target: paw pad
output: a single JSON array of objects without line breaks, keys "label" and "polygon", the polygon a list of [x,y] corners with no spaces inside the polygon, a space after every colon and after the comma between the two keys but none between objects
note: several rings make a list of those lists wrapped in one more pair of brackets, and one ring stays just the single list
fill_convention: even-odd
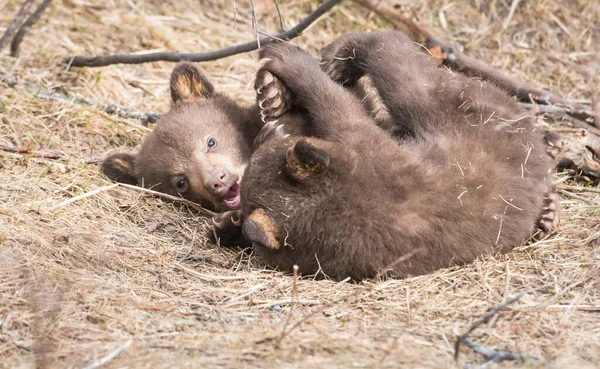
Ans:
[{"label": "paw pad", "polygon": [[257,74],[255,85],[255,89],[257,94],[257,103],[260,109],[261,118],[265,123],[276,119],[282,116],[290,110],[292,103],[292,94],[282,82],[282,81],[267,70],[261,69]]}]

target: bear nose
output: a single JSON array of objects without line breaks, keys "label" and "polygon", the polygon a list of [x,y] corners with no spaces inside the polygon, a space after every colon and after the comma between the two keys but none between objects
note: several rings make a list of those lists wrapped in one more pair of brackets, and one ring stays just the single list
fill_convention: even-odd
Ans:
[{"label": "bear nose", "polygon": [[222,190],[226,188],[229,178],[229,176],[225,171],[221,170],[216,170],[212,173],[211,177],[211,181],[210,179],[212,189],[217,192]]}]

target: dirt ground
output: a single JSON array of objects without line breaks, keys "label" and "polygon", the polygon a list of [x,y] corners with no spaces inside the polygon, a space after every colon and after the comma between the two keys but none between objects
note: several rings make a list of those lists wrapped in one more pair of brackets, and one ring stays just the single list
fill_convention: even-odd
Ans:
[{"label": "dirt ground", "polygon": [[[60,61],[67,56],[139,52],[146,50],[210,51],[254,39],[249,1],[237,1],[237,23],[231,1],[56,0],[25,39],[19,59],[10,58],[6,50],[0,55],[0,75],[14,75],[20,83],[14,87],[0,81],[0,144],[59,153],[57,160],[0,150],[0,368],[79,368],[101,363],[104,368],[349,368],[454,368],[479,366],[487,360],[464,346],[457,361],[453,360],[456,335],[465,332],[486,310],[521,292],[523,297],[469,335],[481,345],[538,358],[533,363],[503,362],[499,367],[598,368],[600,361],[600,194],[587,185],[557,174],[564,220],[556,233],[544,241],[518,247],[511,253],[416,278],[359,283],[298,280],[296,303],[291,304],[294,278],[267,269],[247,254],[207,244],[203,231],[207,219],[185,205],[169,203],[133,189],[113,185],[99,172],[98,162],[110,152],[136,148],[149,129],[136,120],[125,120],[70,101],[46,101],[24,81],[100,103],[112,103],[145,111],[164,112],[169,108],[168,80],[173,64],[164,62],[68,70]],[[589,99],[600,68],[600,1],[519,0],[419,1],[399,0],[398,9],[464,48],[465,52],[521,80],[569,99]],[[390,23],[346,0],[293,42],[315,52],[345,31],[391,29]],[[253,75],[259,66],[256,52],[201,64],[218,89],[246,103],[253,102]],[[316,1],[280,1],[285,25],[292,26],[318,5]],[[260,31],[276,34],[280,21],[270,0],[256,0]],[[0,0],[0,34],[10,24],[22,0]],[[564,121],[548,115],[539,121],[540,129],[558,130],[569,135],[579,134]]]}]

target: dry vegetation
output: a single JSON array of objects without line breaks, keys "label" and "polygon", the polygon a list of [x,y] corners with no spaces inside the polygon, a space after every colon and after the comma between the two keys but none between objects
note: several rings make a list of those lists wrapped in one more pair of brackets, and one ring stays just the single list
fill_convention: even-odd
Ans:
[{"label": "dry vegetation", "polygon": [[[135,121],[126,121],[68,102],[48,102],[35,97],[21,83],[13,88],[0,81],[0,144],[55,151],[65,156],[56,160],[0,151],[0,368],[56,367],[65,368],[88,366],[123,345],[123,351],[103,367],[224,367],[229,368],[462,367],[464,363],[481,364],[486,360],[463,346],[458,362],[453,361],[453,341],[489,308],[520,292],[526,294],[517,302],[472,333],[471,337],[487,347],[524,353],[539,358],[538,363],[524,365],[554,368],[594,368],[600,361],[600,295],[598,279],[600,260],[600,193],[568,188],[586,201],[562,196],[563,224],[551,239],[518,248],[512,253],[417,278],[353,284],[299,279],[296,293],[302,304],[290,305],[294,278],[265,269],[248,255],[207,244],[202,229],[208,220],[188,207],[164,202],[132,189],[112,186],[98,171],[97,161],[110,151],[134,148],[147,131]],[[0,73],[102,103],[114,103],[147,111],[164,112],[168,106],[168,78],[173,65],[165,63],[68,70],[58,64],[64,56],[155,50],[207,51],[254,39],[248,1],[238,1],[236,28],[231,1],[108,1],[56,0],[23,43],[19,60],[0,54]],[[527,82],[572,99],[588,99],[600,67],[600,3],[594,0],[521,0],[509,19],[510,0],[399,1],[402,9],[449,40],[464,45],[465,52]],[[352,30],[388,29],[391,25],[354,4],[344,3],[294,41],[314,52],[340,34]],[[219,89],[245,102],[253,101],[253,74],[258,68],[255,52],[201,65]],[[280,4],[286,25],[293,25],[315,6],[315,1],[290,0]],[[276,13],[269,0],[257,1],[260,30],[271,33],[279,31]],[[0,33],[7,27],[22,1],[0,0]],[[573,133],[564,123],[547,117],[540,126]],[[64,201],[100,188],[97,193],[70,203]],[[507,361],[501,367],[521,366]]]}]

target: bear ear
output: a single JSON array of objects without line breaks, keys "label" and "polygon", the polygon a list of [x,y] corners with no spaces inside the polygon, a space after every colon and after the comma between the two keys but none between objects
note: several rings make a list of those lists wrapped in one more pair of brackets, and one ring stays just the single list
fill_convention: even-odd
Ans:
[{"label": "bear ear", "polygon": [[303,181],[313,177],[325,174],[329,168],[330,162],[330,156],[327,152],[320,149],[311,144],[308,140],[303,138],[296,142],[294,146],[288,149],[287,154],[287,159],[286,170],[288,175],[299,181]]},{"label": "bear ear", "polygon": [[170,87],[172,103],[174,105],[187,100],[201,99],[210,97],[214,93],[214,88],[212,84],[201,71],[191,63],[187,62],[181,62],[177,64],[172,72],[170,82]]},{"label": "bear ear", "polygon": [[263,209],[257,209],[250,214],[244,221],[242,228],[242,231],[245,238],[254,244],[257,244],[268,249],[277,250],[280,248],[281,244],[279,237],[279,230],[273,218],[267,215]]},{"label": "bear ear", "polygon": [[137,185],[137,180],[134,169],[135,155],[127,153],[116,153],[106,158],[101,165],[101,171],[110,179],[114,181],[133,185]]}]

